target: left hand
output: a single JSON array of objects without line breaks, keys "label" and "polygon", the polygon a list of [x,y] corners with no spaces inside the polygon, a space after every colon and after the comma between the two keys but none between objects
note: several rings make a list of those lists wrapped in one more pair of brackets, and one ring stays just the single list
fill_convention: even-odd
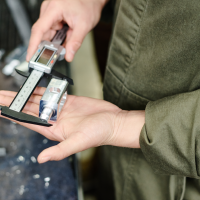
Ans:
[{"label": "left hand", "polygon": [[[79,97],[71,95],[68,95],[67,100],[55,124],[54,122],[52,127],[45,127],[26,123],[16,122],[28,128],[38,132],[51,140],[59,141],[60,143],[57,145],[44,150],[38,157],[38,162],[42,163],[51,160],[60,160],[73,154],[89,148],[104,145],[109,145],[134,148],[139,148],[139,135],[144,123],[144,111],[123,111],[118,107],[106,101],[84,97]],[[36,89],[26,105],[23,112],[36,116],[39,114],[39,102],[46,88],[36,88]],[[8,91],[0,91],[0,104],[8,107],[17,93]]]}]

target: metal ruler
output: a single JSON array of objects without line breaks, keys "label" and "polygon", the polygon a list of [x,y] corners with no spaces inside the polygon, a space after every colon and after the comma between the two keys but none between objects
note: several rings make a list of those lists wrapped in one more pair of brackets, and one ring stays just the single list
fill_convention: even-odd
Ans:
[{"label": "metal ruler", "polygon": [[36,87],[38,84],[44,73],[40,71],[34,70],[33,70],[30,75],[24,83],[20,90],[14,99],[9,108],[17,112],[21,112],[25,105],[28,100]]}]

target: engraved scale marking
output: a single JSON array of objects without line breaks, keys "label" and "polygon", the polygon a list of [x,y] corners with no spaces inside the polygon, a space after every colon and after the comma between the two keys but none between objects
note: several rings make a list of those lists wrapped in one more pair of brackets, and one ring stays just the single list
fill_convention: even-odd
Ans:
[{"label": "engraved scale marking", "polygon": [[11,104],[9,108],[12,110],[17,111],[15,112],[20,112],[23,108],[30,96],[36,86],[41,78],[43,76],[44,72],[36,70],[33,70],[30,75],[25,82],[25,83],[17,95],[14,100]]}]

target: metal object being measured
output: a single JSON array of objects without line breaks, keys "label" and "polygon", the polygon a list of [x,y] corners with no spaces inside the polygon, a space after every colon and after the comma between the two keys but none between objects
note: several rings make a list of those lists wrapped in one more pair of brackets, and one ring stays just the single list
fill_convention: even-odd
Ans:
[{"label": "metal object being measured", "polygon": [[49,120],[54,121],[56,121],[59,113],[60,113],[61,110],[63,105],[64,105],[66,98],[66,90],[69,83],[65,80],[60,80],[53,78],[52,78],[43,96],[40,101],[40,105],[39,114],[40,119],[47,121]]}]

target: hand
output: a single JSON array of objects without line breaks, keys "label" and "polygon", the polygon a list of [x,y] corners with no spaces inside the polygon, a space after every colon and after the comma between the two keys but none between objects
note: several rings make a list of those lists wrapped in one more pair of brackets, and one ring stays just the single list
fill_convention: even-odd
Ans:
[{"label": "hand", "polygon": [[[68,95],[68,98],[55,124],[54,122],[52,127],[43,127],[41,126],[16,122],[28,128],[38,132],[51,140],[59,141],[60,143],[57,145],[44,150],[38,157],[38,162],[42,163],[51,160],[60,160],[72,154],[88,149],[88,148],[103,145],[110,145],[134,148],[139,148],[139,135],[144,123],[144,111],[123,111],[118,107],[106,101],[84,97],[80,97]],[[40,99],[46,88],[37,88],[29,100],[24,109],[23,112],[36,116],[38,116]],[[8,91],[0,91],[0,104],[8,107],[17,93]]]},{"label": "hand", "polygon": [[69,24],[69,29],[67,33],[66,46],[66,55],[65,57],[68,62],[72,62],[74,55],[81,45],[86,35],[98,22],[100,18],[101,12],[104,5],[106,4],[107,0],[49,0],[43,2],[41,8],[40,16],[37,22],[33,25],[32,30],[31,36],[27,53],[27,61],[29,61],[37,49],[38,46],[42,40],[51,40],[55,34],[56,30],[60,30],[63,26],[63,22]]}]

